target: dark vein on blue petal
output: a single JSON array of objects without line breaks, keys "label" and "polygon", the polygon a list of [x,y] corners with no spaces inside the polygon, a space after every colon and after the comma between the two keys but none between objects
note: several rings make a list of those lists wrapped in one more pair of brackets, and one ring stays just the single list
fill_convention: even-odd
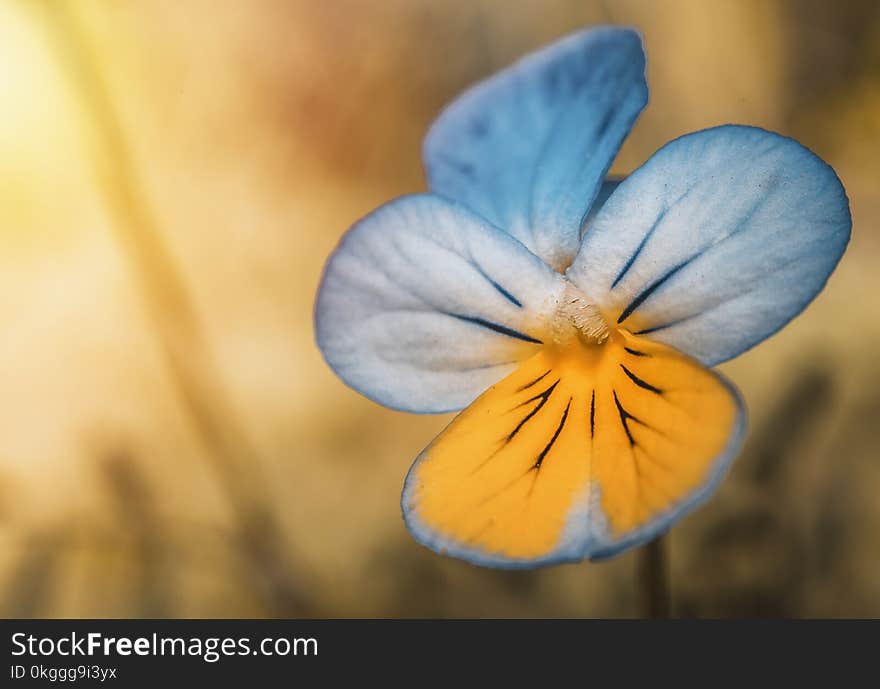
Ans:
[{"label": "dark vein on blue petal", "polygon": [[[660,286],[683,268],[713,249],[741,232],[761,206],[766,202],[767,196],[758,198],[730,232],[719,237],[702,247],[689,257],[672,268],[667,273],[644,289],[630,304],[623,312],[617,322],[621,323]],[[612,288],[617,284],[632,264],[637,256],[641,251],[647,238],[652,234],[659,221],[665,213],[664,211],[643,239],[634,256],[630,259],[617,279],[612,284]],[[638,333],[653,332],[654,328]],[[674,205],[681,201],[684,195],[676,201]]]},{"label": "dark vein on blue petal", "polygon": [[776,266],[770,271],[763,274],[760,279],[755,281],[748,289],[741,291],[717,301],[711,306],[703,308],[697,312],[668,322],[661,325],[655,326],[634,332],[635,335],[643,335],[652,333],[678,325],[682,323],[702,316],[731,302],[748,295],[751,293],[763,288],[764,281],[769,277],[779,272],[800,261],[800,256],[786,261]]},{"label": "dark vein on blue petal", "polygon": [[[495,362],[468,367],[461,368],[453,365],[451,368],[435,368],[427,369],[425,370],[438,371],[448,371],[450,370],[455,373],[462,373],[483,370],[503,366],[507,366],[519,363],[519,360],[511,360],[507,361]],[[421,367],[424,369],[427,367]]]},{"label": "dark vein on blue petal", "polygon": [[487,274],[485,270],[475,261],[471,259],[468,261],[481,275],[489,283],[506,299],[517,307],[522,308],[523,305],[521,301],[515,297],[512,293]]},{"label": "dark vein on blue petal", "polygon": [[677,265],[671,269],[661,277],[652,283],[635,297],[629,305],[623,311],[617,321],[618,325],[628,318],[654,291],[671,278],[692,261],[696,257],[691,258]]},{"label": "dark vein on blue petal", "polygon": [[[717,245],[740,233],[768,198],[767,194],[756,198],[752,205],[741,218],[730,232],[719,237],[700,249],[695,255],[685,261],[687,263]],[[656,219],[652,226],[645,235],[636,250],[612,284],[612,290],[621,280],[631,267],[660,222],[664,218],[668,211],[682,201],[694,187],[690,189],[672,203],[666,206]]]},{"label": "dark vein on blue petal", "polygon": [[[450,254],[455,258],[466,262],[475,270],[495,289],[507,300],[519,308],[523,306],[522,302],[517,298],[508,290],[491,277],[481,265],[471,255],[465,255],[446,245],[434,238],[429,236],[424,236],[424,240],[431,243],[444,252]],[[400,255],[405,255],[399,246],[394,245]]]},{"label": "dark vein on blue petal", "polygon": [[656,326],[637,331],[633,334],[640,335],[649,334],[672,327],[681,323],[692,319],[706,312],[702,311],[695,314],[681,318]]},{"label": "dark vein on blue petal", "polygon": [[478,317],[468,316],[452,313],[446,313],[450,316],[485,328],[510,337],[537,344],[542,344],[541,340],[515,330],[506,326],[488,321]]},{"label": "dark vein on blue petal", "polygon": [[441,154],[434,151],[434,159],[444,165],[454,170],[461,175],[467,177],[473,182],[475,179],[475,168],[473,164],[468,162],[462,161],[447,154]]},{"label": "dark vein on blue petal", "polygon": [[767,202],[768,196],[759,196],[745,214],[731,231],[712,242],[707,246],[699,251],[702,253],[716,245],[721,243],[740,233],[758,210],[762,206]]},{"label": "dark vein on blue petal", "polygon": [[671,206],[666,206],[657,216],[653,224],[644,235],[636,249],[611,284],[611,289],[614,289],[620,282],[631,268],[660,223],[666,215]]},{"label": "dark vein on blue petal", "polygon": [[617,113],[617,111],[613,108],[608,108],[601,120],[598,124],[593,135],[594,139],[602,139],[605,135],[610,125],[612,120]]},{"label": "dark vein on blue petal", "polygon": [[522,308],[522,304],[519,300],[503,287],[495,281],[490,278],[486,276],[488,280],[496,290],[500,293],[509,301],[518,307]]},{"label": "dark vein on blue petal", "polygon": [[553,436],[547,445],[538,456],[534,466],[535,470],[540,468],[545,458],[555,443],[561,433],[567,419],[570,408],[573,399],[570,397],[558,426]]},{"label": "dark vein on blue petal", "polygon": [[663,394],[663,390],[655,386],[648,383],[629,370],[625,365],[621,364],[619,365],[628,378],[639,387],[661,395]]}]

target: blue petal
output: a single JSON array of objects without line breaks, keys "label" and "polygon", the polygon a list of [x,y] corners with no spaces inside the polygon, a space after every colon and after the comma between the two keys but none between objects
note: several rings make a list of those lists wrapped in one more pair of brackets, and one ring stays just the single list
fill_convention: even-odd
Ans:
[{"label": "blue petal", "polygon": [[616,189],[593,221],[567,276],[624,328],[651,337],[691,355],[707,365],[715,365],[740,354],[780,329],[818,295],[846,248],[852,221],[845,192],[833,170],[813,153],[791,139],[756,128],[730,125],[690,134],[667,144]]},{"label": "blue petal", "polygon": [[446,108],[429,131],[424,144],[424,160],[431,191],[460,201],[515,237],[556,269],[565,269],[578,250],[580,227],[621,144],[647,101],[644,53],[639,35],[634,30],[606,27],[579,32],[525,58],[468,91]]},{"label": "blue petal", "polygon": [[378,209],[352,227],[328,261],[315,306],[317,342],[329,365],[349,385],[383,405],[410,412],[437,412],[461,409],[540,347],[546,316],[557,305],[553,297],[562,291],[564,280],[514,238],[492,226],[459,204],[431,195],[403,197]]},{"label": "blue petal", "polygon": [[623,180],[621,177],[610,177],[603,182],[597,195],[592,205],[581,229],[581,237],[587,231],[603,206]]}]

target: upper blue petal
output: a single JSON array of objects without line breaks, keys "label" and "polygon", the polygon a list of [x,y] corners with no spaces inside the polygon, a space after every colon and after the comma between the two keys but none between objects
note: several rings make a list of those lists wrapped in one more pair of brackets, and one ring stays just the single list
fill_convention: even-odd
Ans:
[{"label": "upper blue petal", "polygon": [[526,57],[464,93],[441,113],[424,141],[424,159],[430,190],[460,201],[515,237],[556,269],[565,269],[578,250],[580,228],[620,145],[647,102],[645,58],[640,37],[634,30],[614,27],[600,27],[576,33]]},{"label": "upper blue petal", "polygon": [[618,186],[591,223],[568,276],[623,327],[671,345],[711,366],[730,359],[768,337],[801,312],[823,287],[845,250],[850,235],[851,219],[846,192],[833,170],[818,157],[794,140],[754,127],[728,125],[690,134],[670,142]]}]

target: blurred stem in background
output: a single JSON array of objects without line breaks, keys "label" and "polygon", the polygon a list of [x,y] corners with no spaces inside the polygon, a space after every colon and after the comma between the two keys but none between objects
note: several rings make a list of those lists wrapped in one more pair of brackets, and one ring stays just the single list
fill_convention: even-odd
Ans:
[{"label": "blurred stem in background", "polygon": [[671,605],[667,564],[667,548],[668,534],[663,534],[641,547],[636,552],[637,567],[636,578],[639,588],[640,614],[641,618],[656,619],[669,619]]},{"label": "blurred stem in background", "polygon": [[118,115],[87,32],[76,14],[74,3],[45,0],[38,5],[59,65],[74,87],[95,134],[90,138],[97,181],[109,207],[118,243],[136,281],[158,340],[171,380],[237,519],[237,537],[253,568],[256,582],[263,583],[262,593],[269,611],[282,616],[307,615],[313,611],[299,584],[281,526],[268,498],[256,451],[240,423],[222,383],[219,370],[182,277],[163,242],[156,218],[142,194],[138,174]]}]

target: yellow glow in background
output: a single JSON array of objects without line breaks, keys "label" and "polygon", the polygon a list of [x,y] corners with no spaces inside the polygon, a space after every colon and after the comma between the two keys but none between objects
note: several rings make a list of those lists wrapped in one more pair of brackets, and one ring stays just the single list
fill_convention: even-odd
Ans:
[{"label": "yellow glow in background", "polygon": [[673,136],[729,121],[759,125],[797,138],[834,166],[847,188],[853,211],[853,241],[824,294],[782,333],[722,369],[743,389],[752,425],[745,451],[714,500],[675,527],[671,542],[674,612],[690,615],[880,616],[880,362],[880,272],[880,8],[876,2],[636,0],[614,2],[455,0],[209,2],[0,0],[0,614],[7,616],[432,616],[635,615],[638,611],[632,554],[598,565],[572,565],[534,572],[494,572],[436,556],[413,542],[400,520],[399,494],[408,465],[452,417],[409,416],[383,409],[346,388],[323,363],[312,338],[312,303],[324,261],[350,223],[395,194],[423,190],[420,139],[441,106],[467,85],[541,45],[584,25],[607,22],[636,25],[646,37],[651,100],[613,169],[628,173]]}]

